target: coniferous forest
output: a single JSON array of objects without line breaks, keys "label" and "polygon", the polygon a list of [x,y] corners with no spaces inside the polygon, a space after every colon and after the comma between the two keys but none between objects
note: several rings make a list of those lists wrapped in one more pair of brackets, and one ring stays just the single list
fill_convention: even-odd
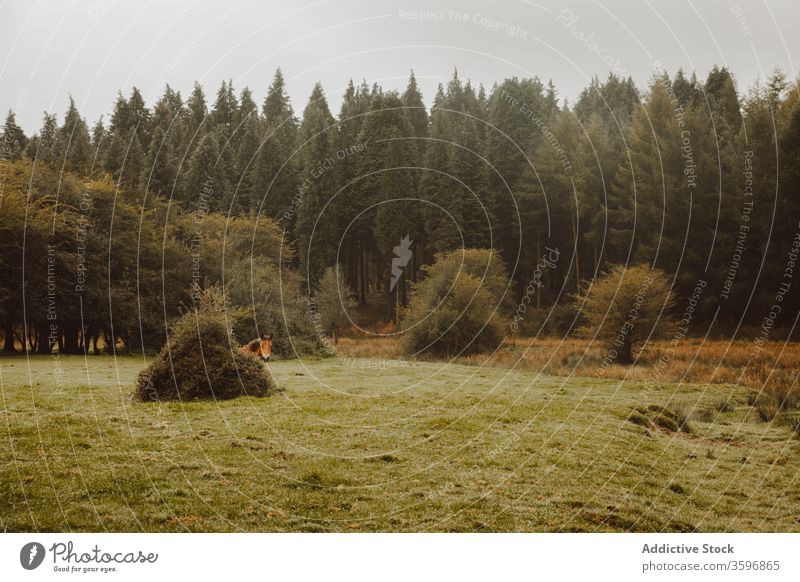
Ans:
[{"label": "coniferous forest", "polygon": [[[573,103],[561,98],[555,85],[536,78],[511,78],[477,87],[456,73],[432,95],[422,95],[412,72],[404,92],[350,81],[335,112],[319,83],[304,104],[290,103],[281,70],[257,92],[224,81],[215,93],[197,83],[188,95],[167,87],[155,103],[147,103],[138,89],[118,93],[108,116],[89,123],[72,100],[63,115],[46,113],[36,133],[23,131],[10,110],[4,123],[0,213],[0,316],[5,350],[78,353],[103,344],[109,349],[154,350],[162,346],[168,326],[190,302],[197,285],[220,284],[236,304],[255,308],[276,328],[312,326],[303,298],[316,290],[326,269],[337,264],[356,304],[363,306],[383,296],[376,308],[383,322],[393,322],[437,253],[464,248],[495,248],[509,270],[508,295],[516,304],[533,278],[542,282],[534,307],[569,312],[581,285],[614,264],[646,263],[667,273],[678,301],[691,297],[702,281],[694,322],[733,328],[741,324],[761,325],[778,295],[783,313],[797,313],[799,294],[788,294],[800,242],[800,101],[794,83],[778,70],[764,83],[742,88],[728,69],[716,67],[705,77],[659,71],[644,88],[616,75],[593,79]],[[412,255],[397,285],[392,285],[392,259],[405,236]],[[286,352],[318,349],[312,332],[306,345],[275,345]],[[555,250],[559,258],[543,270],[539,260]],[[250,323],[240,337],[255,333]]]}]

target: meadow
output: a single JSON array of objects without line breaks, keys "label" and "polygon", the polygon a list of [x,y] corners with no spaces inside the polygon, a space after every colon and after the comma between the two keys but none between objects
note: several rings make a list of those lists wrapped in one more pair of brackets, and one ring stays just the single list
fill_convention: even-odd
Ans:
[{"label": "meadow", "polygon": [[21,356],[0,358],[0,530],[5,531],[458,531],[800,531],[800,444],[788,413],[762,418],[751,386],[738,385],[735,378],[677,377],[665,372],[657,378],[633,366],[626,380],[579,370],[548,370],[512,342],[501,351],[521,353],[459,363],[408,362],[391,358],[392,346],[343,341],[337,358],[270,362],[270,369],[282,390],[268,397],[205,402],[141,403],[131,400],[134,379],[144,364],[143,357]]}]

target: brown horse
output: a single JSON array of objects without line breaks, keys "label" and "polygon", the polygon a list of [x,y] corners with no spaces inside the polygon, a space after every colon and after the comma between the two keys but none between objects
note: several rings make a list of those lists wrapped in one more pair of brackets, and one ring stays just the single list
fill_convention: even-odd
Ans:
[{"label": "brown horse", "polygon": [[269,361],[272,351],[272,346],[273,334],[266,334],[249,342],[241,348],[244,351],[260,358],[265,362]]}]

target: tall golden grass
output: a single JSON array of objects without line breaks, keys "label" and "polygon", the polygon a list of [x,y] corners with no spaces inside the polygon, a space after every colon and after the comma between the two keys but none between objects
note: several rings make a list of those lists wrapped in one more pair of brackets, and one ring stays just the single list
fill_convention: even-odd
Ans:
[{"label": "tall golden grass", "polygon": [[[688,338],[675,343],[668,341],[651,341],[639,352],[633,365],[609,364],[607,347],[602,343],[585,339],[568,338],[564,339],[548,338],[538,339],[515,337],[506,339],[499,349],[491,354],[481,354],[455,359],[456,363],[521,369],[554,376],[573,376],[621,379],[646,382],[738,384],[752,388],[756,398],[775,399],[782,408],[792,408],[800,404],[796,382],[800,366],[800,343],[768,342],[759,347],[751,341],[743,340],[728,341],[719,339],[707,340]],[[399,341],[384,337],[368,339],[343,338],[338,345],[339,354],[346,357],[383,358],[403,358]]]}]

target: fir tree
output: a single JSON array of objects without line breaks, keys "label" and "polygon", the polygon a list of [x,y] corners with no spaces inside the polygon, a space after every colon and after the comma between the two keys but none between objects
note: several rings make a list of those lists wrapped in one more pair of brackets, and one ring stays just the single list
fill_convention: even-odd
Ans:
[{"label": "fir tree", "polygon": [[2,128],[2,133],[0,136],[0,143],[4,149],[5,158],[12,160],[20,160],[28,142],[28,140],[21,127],[17,126],[15,114],[12,110],[9,110]]},{"label": "fir tree", "polygon": [[59,132],[59,140],[60,156],[64,161],[64,168],[69,171],[84,175],[90,168],[92,155],[88,128],[84,120],[79,114],[71,95],[69,101],[69,107],[65,115],[64,123]]},{"label": "fir tree", "polygon": [[297,213],[296,231],[301,268],[309,289],[313,289],[326,267],[334,263],[339,242],[340,228],[340,207],[335,204],[327,204],[337,189],[336,170],[330,166],[335,165],[336,128],[321,85],[316,83],[304,112],[300,132],[301,149],[299,154],[300,174],[303,179],[299,192],[302,196]]}]

